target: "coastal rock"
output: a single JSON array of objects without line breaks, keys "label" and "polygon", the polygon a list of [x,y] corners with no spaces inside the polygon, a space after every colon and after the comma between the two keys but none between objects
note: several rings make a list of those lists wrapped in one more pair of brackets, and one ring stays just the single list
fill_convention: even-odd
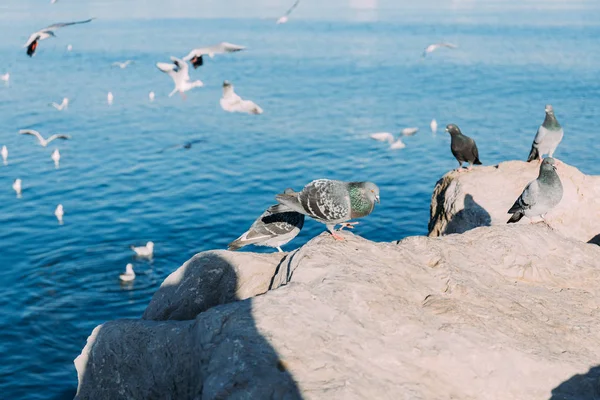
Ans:
[{"label": "coastal rock", "polygon": [[[506,224],[510,216],[507,212],[529,182],[537,177],[539,170],[539,163],[535,162],[528,163],[521,161],[508,161],[495,166],[477,167],[471,171],[459,173],[455,171],[446,174],[436,185],[432,198],[430,214],[429,236],[437,236],[455,233],[463,233],[476,227]],[[564,194],[560,204],[547,214],[546,220],[551,227],[564,236],[587,242],[600,233],[600,177],[585,175],[576,168],[563,163],[557,170],[564,189]],[[529,218],[524,218],[517,224],[531,224]]]},{"label": "coastal rock", "polygon": [[[201,253],[169,277],[146,312],[144,320],[116,320],[96,327],[75,363],[79,378],[77,399],[411,399],[580,399],[597,397],[600,332],[597,327],[600,316],[600,247],[566,238],[541,223],[477,228],[463,234],[438,237],[409,237],[397,243],[375,243],[344,232],[345,242],[336,242],[325,232],[277,263],[275,255],[219,252]],[[185,275],[197,278],[220,262],[223,279],[213,281],[229,294],[208,308],[197,306],[195,300],[214,290],[206,284],[196,291]],[[262,262],[285,271],[281,280],[285,285],[269,291],[272,275],[261,274],[263,281],[240,297],[250,296],[252,291],[263,294],[245,299],[238,298],[245,277],[261,280],[244,268],[258,268]]]}]

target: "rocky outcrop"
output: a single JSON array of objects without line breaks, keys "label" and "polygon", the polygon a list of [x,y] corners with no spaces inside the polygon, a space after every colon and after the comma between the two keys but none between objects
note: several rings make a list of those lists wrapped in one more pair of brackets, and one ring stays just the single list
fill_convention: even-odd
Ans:
[{"label": "rocky outcrop", "polygon": [[[454,233],[462,233],[477,227],[495,225],[505,225],[510,217],[507,212],[529,182],[537,177],[539,170],[539,162],[508,161],[495,166],[477,167],[469,172],[460,173],[453,171],[445,175],[436,185],[432,198],[430,214],[429,236],[437,236]],[[565,236],[587,242],[600,233],[600,177],[585,175],[575,168],[562,163],[557,170],[564,188],[564,194],[560,204],[546,215],[546,220],[551,227]],[[528,218],[523,218],[518,224],[527,224],[531,222]]]},{"label": "rocky outcrop", "polygon": [[597,374],[600,357],[598,322],[600,318],[600,247],[565,238],[543,224],[481,227],[463,234],[440,237],[411,237],[396,243],[374,243],[345,232],[346,242],[337,242],[325,233],[290,254],[257,255],[250,253],[206,252],[195,257],[166,279],[141,320],[116,320],[96,327],[75,363],[79,377],[77,399],[446,399],[585,399],[598,395]]}]

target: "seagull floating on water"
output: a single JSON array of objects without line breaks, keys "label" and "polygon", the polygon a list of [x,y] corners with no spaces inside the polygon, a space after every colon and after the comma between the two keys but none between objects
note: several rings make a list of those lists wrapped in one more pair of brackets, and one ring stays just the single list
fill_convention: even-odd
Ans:
[{"label": "seagull floating on water", "polygon": [[38,46],[39,41],[47,39],[56,36],[54,33],[55,30],[64,27],[78,24],[82,24],[91,22],[95,18],[92,18],[87,20],[64,23],[59,23],[53,24],[49,26],[31,34],[28,40],[24,46],[27,48],[27,55],[31,57],[33,56]]},{"label": "seagull floating on water", "polygon": [[415,127],[410,127],[408,128],[403,128],[401,132],[403,136],[411,136],[415,134],[419,131],[419,128]]},{"label": "seagull floating on water", "polygon": [[276,24],[283,24],[288,22],[289,18],[289,16],[299,4],[300,2],[300,0],[296,0],[294,4],[286,11],[286,13],[277,20]]},{"label": "seagull floating on water", "polygon": [[9,83],[10,77],[10,73],[8,72],[0,76],[0,80],[4,81],[7,86]]},{"label": "seagull floating on water", "polygon": [[12,188],[14,189],[16,193],[18,198],[22,197],[21,196],[22,190],[22,180],[20,179],[15,179],[15,180],[13,183]]},{"label": "seagull floating on water", "polygon": [[54,162],[56,168],[59,168],[59,162],[61,157],[58,149],[55,149],[51,156],[51,158]]},{"label": "seagull floating on water", "polygon": [[399,137],[397,140],[394,140],[394,136],[392,133],[386,132],[380,132],[378,133],[374,133],[370,135],[371,138],[378,141],[387,142],[390,144],[390,149],[394,150],[398,149],[402,149],[406,147],[406,146]]},{"label": "seagull floating on water", "polygon": [[66,96],[62,101],[61,104],[57,104],[56,102],[49,103],[50,106],[52,106],[59,111],[62,111],[63,109],[67,109],[69,104],[69,100]]},{"label": "seagull floating on water", "polygon": [[8,160],[8,150],[6,146],[7,145],[3,145],[1,150],[0,153],[2,157],[4,166],[8,164],[7,158]]},{"label": "seagull floating on water", "polygon": [[107,97],[107,101],[108,105],[112,105],[114,100],[114,94],[113,96],[112,92],[108,92]]},{"label": "seagull floating on water", "polygon": [[186,56],[182,59],[185,61],[189,61],[195,69],[203,65],[203,56],[207,55],[211,58],[213,58],[215,54],[220,54],[236,52],[241,51],[246,49],[246,47],[226,42],[222,42],[212,46],[194,49]]},{"label": "seagull floating on water", "polygon": [[131,263],[127,263],[125,273],[119,275],[119,279],[124,282],[129,282],[134,280],[136,276],[136,275],[133,269],[133,265]]},{"label": "seagull floating on water", "polygon": [[132,245],[132,246],[129,247],[135,252],[137,256],[144,257],[152,257],[153,254],[154,244],[152,241],[148,241],[146,245],[142,246],[136,247]]},{"label": "seagull floating on water", "polygon": [[39,142],[42,147],[46,147],[49,143],[56,139],[62,139],[64,140],[71,139],[71,137],[67,135],[61,134],[55,134],[46,139],[43,138],[40,133],[34,130],[29,129],[19,130],[19,134],[28,135],[32,135],[36,137],[39,141]]},{"label": "seagull floating on water", "polygon": [[437,130],[438,126],[437,121],[434,119],[433,118],[430,124],[430,128],[432,132],[433,133],[435,134]]},{"label": "seagull floating on water", "polygon": [[112,66],[117,66],[122,69],[124,69],[130,64],[134,62],[131,60],[127,60],[123,62],[116,62],[112,63]]},{"label": "seagull floating on water", "polygon": [[73,47],[71,44],[68,44],[67,47],[67,51],[70,52],[72,51]]},{"label": "seagull floating on water", "polygon": [[62,225],[63,223],[64,209],[62,204],[58,204],[56,208],[54,213],[59,223],[60,224]]},{"label": "seagull floating on water", "polygon": [[190,90],[196,87],[200,87],[204,86],[203,82],[199,80],[193,81],[190,80],[189,71],[189,67],[186,61],[171,56],[172,64],[159,62],[156,65],[161,71],[168,74],[173,80],[175,84],[175,87],[168,97],[174,96],[178,91],[185,100],[185,92]]},{"label": "seagull floating on water", "polygon": [[452,49],[456,49],[458,46],[451,43],[435,43],[437,44],[432,44],[428,46],[427,46],[422,55],[422,57],[426,57],[426,55],[442,47],[444,47]]},{"label": "seagull floating on water", "polygon": [[226,111],[231,112],[240,112],[252,114],[262,114],[263,110],[258,105],[253,102],[249,100],[244,100],[238,95],[234,92],[234,88],[232,84],[228,81],[224,81],[223,86],[223,95],[220,100],[220,104],[222,108]]},{"label": "seagull floating on water", "polygon": [[154,101],[155,97],[155,93],[152,91],[151,91],[148,96],[150,101],[152,101],[150,102]]}]

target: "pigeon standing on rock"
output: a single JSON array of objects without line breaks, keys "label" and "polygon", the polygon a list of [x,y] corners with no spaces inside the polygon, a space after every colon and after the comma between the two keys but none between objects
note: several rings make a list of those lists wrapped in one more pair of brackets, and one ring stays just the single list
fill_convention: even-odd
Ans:
[{"label": "pigeon standing on rock", "polygon": [[537,179],[529,183],[511,208],[508,213],[513,214],[507,223],[513,223],[517,222],[524,216],[531,218],[541,216],[543,220],[545,214],[561,202],[563,194],[563,188],[559,177],[556,171],[556,160],[550,157],[544,159],[540,167],[539,175]]},{"label": "pigeon standing on rock", "polygon": [[475,141],[469,137],[463,135],[458,126],[454,124],[448,124],[446,130],[451,136],[451,150],[459,164],[458,172],[462,172],[462,166],[463,162],[467,162],[469,165],[466,170],[471,170],[473,164],[478,165],[482,164],[479,158],[478,150]]},{"label": "pigeon standing on rock", "polygon": [[244,233],[240,237],[229,244],[228,250],[237,250],[247,245],[265,246],[270,247],[277,248],[279,252],[283,252],[281,246],[286,244],[296,237],[303,227],[305,216],[297,212],[282,204],[278,204],[270,207],[253,223],[249,230]]},{"label": "pigeon standing on rock", "polygon": [[549,157],[553,157],[554,152],[563,138],[564,132],[561,126],[554,115],[553,107],[550,105],[546,105],[545,110],[546,116],[541,126],[539,127],[533,142],[531,150],[527,160],[529,162],[538,159],[541,163],[543,154],[548,154]]},{"label": "pigeon standing on rock", "polygon": [[342,224],[340,230],[344,227],[351,228],[359,222],[348,223],[352,219],[367,216],[373,211],[375,202],[380,203],[379,188],[373,182],[347,182],[324,179],[320,179],[311,182],[298,192],[288,189],[285,193],[275,196],[278,202],[287,206],[293,210],[311,217],[319,222],[324,223],[336,240],[344,240],[342,236],[335,233],[335,225]]}]

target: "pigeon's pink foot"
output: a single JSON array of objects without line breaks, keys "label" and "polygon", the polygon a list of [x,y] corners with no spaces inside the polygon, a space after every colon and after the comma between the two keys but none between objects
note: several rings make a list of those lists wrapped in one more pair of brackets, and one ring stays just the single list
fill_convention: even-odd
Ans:
[{"label": "pigeon's pink foot", "polygon": [[333,231],[332,230],[331,234],[334,239],[338,241],[343,241],[345,240],[344,237],[338,234]]},{"label": "pigeon's pink foot", "polygon": [[457,173],[461,173],[465,171],[465,169],[461,167],[460,167],[455,170]]},{"label": "pigeon's pink foot", "polygon": [[354,225],[356,225],[360,223],[358,222],[345,222],[344,224],[343,222],[338,230],[338,231],[342,231],[344,229],[342,228],[354,229]]}]

